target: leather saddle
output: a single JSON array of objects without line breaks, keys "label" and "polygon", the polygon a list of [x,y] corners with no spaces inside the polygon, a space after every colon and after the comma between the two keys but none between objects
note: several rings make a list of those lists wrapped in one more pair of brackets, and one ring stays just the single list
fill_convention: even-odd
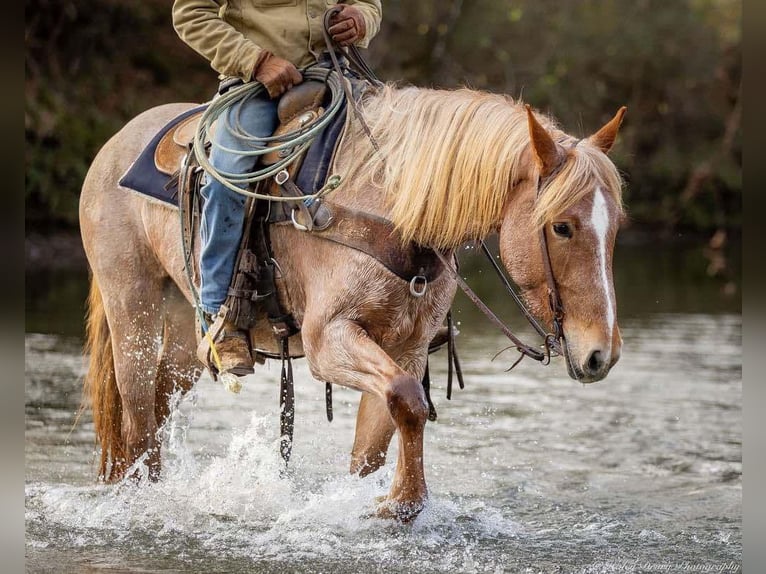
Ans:
[{"label": "leather saddle", "polygon": [[[327,86],[321,82],[308,80],[292,88],[281,97],[278,106],[279,126],[273,135],[279,135],[296,130],[324,114],[323,103],[327,93]],[[178,123],[161,138],[155,150],[154,160],[157,170],[168,175],[174,175],[178,170],[183,158],[189,150],[192,143],[204,109]],[[274,164],[291,151],[283,149],[281,152],[274,151],[261,157],[262,166]],[[291,173],[299,167],[295,161],[290,168]]]}]

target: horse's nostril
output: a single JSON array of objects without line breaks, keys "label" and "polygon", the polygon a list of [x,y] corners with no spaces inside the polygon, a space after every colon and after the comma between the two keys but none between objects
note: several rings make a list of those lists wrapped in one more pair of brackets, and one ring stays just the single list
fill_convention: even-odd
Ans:
[{"label": "horse's nostril", "polygon": [[591,374],[596,374],[600,372],[603,366],[604,362],[602,356],[601,350],[595,350],[590,355],[586,364],[588,372]]}]

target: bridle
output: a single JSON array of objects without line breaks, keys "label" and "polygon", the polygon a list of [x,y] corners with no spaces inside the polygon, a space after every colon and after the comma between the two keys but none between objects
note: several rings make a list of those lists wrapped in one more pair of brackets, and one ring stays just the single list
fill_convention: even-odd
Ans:
[{"label": "bridle", "polygon": [[[436,249],[435,252],[446,268],[450,270],[463,292],[512,343],[509,348],[514,348],[521,354],[508,370],[513,369],[525,357],[529,357],[546,365],[550,363],[551,357],[563,355],[566,342],[563,330],[563,322],[565,313],[563,304],[553,271],[547,239],[547,226],[543,225],[539,232],[539,241],[547,285],[549,307],[553,318],[551,331],[546,330],[532,314],[514,289],[484,241],[478,241],[481,248],[509,294],[531,326],[543,339],[542,345],[534,346],[524,343],[510,329],[476,294],[457,272],[456,266],[451,265],[443,254]],[[552,172],[544,177],[538,175],[536,186],[536,199],[540,198],[542,192],[549,183],[561,170],[567,160],[563,160]],[[571,147],[575,147],[580,140],[576,140]]]}]

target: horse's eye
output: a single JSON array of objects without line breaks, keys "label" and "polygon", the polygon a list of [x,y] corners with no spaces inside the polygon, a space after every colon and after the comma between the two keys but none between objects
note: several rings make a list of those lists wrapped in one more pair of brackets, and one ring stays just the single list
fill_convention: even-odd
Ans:
[{"label": "horse's eye", "polygon": [[567,223],[559,222],[552,225],[553,230],[555,234],[561,237],[568,238],[572,238],[572,229],[571,225]]}]

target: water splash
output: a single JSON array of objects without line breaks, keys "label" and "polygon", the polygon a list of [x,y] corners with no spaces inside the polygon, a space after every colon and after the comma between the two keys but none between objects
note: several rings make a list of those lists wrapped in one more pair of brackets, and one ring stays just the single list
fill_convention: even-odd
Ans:
[{"label": "water splash", "polygon": [[[276,413],[252,414],[245,428],[233,429],[224,452],[203,454],[195,453],[188,439],[196,399],[193,392],[178,405],[166,426],[163,477],[155,484],[125,481],[115,486],[99,485],[80,487],[34,483],[27,487],[27,523],[43,521],[50,527],[45,536],[55,533],[53,541],[30,537],[30,545],[67,544],[84,547],[104,546],[152,540],[152,547],[168,550],[197,547],[220,558],[247,558],[253,560],[284,560],[287,548],[292,559],[330,561],[345,553],[368,556],[381,563],[403,568],[402,554],[408,546],[425,550],[424,566],[433,566],[432,551],[452,542],[481,537],[513,536],[519,527],[496,509],[480,504],[467,508],[451,500],[433,498],[419,517],[409,526],[374,517],[374,499],[385,494],[393,474],[393,463],[387,464],[378,473],[364,478],[347,474],[320,475],[315,461],[298,455],[286,470],[279,454],[279,442],[274,423]],[[448,552],[438,557],[444,568],[471,559],[462,541],[460,552]]]},{"label": "water splash", "polygon": [[28,555],[46,567],[49,555],[64,573],[80,571],[83,564],[153,572],[381,572],[385,571],[452,572],[619,572],[630,562],[650,555],[660,561],[725,564],[741,559],[741,354],[739,317],[691,317],[622,326],[629,349],[609,383],[581,388],[533,368],[520,369],[509,379],[487,362],[498,341],[476,338],[464,364],[471,383],[453,402],[442,401],[444,374],[435,363],[432,373],[439,420],[426,426],[426,469],[431,497],[423,513],[408,526],[374,518],[374,499],[388,492],[396,456],[395,441],[385,467],[365,479],[347,474],[358,395],[340,388],[335,393],[336,418],[330,426],[324,418],[324,395],[303,363],[296,363],[296,443],[287,473],[279,457],[278,368],[267,365],[234,397],[206,378],[178,403],[163,432],[163,476],[157,484],[96,485],[83,461],[92,456],[92,433],[85,422],[72,444],[57,443],[69,429],[76,404],[64,391],[77,389],[78,349],[60,351],[48,340],[28,337],[26,522]]}]

